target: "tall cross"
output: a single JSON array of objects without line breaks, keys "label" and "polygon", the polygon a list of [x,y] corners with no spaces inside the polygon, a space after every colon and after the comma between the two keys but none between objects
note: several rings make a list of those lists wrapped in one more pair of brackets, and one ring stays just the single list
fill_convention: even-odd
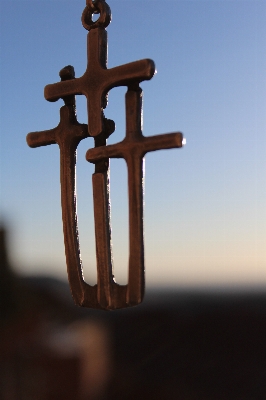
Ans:
[{"label": "tall cross", "polygon": [[[142,91],[139,86],[140,81],[151,79],[155,72],[155,66],[153,60],[145,59],[107,70],[107,34],[105,30],[111,19],[111,11],[105,0],[86,0],[86,6],[82,15],[83,26],[88,30],[88,61],[86,71],[82,77],[75,79],[74,68],[69,66],[60,71],[61,82],[45,86],[45,98],[51,102],[62,98],[65,104],[60,110],[60,122],[57,127],[48,131],[34,132],[27,135],[27,142],[30,147],[35,147],[58,143],[60,150],[60,171],[62,212],[67,268],[72,295],[77,305],[102,309],[114,309],[136,305],[142,301],[144,293],[144,255],[143,232],[143,157],[147,152],[163,149],[182,147],[183,137],[181,133],[175,133],[146,137],[142,133]],[[84,281],[79,248],[75,187],[76,150],[79,142],[89,136],[94,137],[95,148],[88,150],[86,159],[95,164],[95,172],[92,177],[95,227],[97,267],[97,285],[91,286]],[[109,158],[125,158],[128,169],[129,216],[129,236],[130,248],[128,285],[118,285],[114,279],[112,262],[109,187]],[[107,95],[109,90],[117,86],[127,86],[126,101],[126,136],[122,142],[107,147],[107,139],[115,130],[114,122],[105,118],[103,111],[107,104]],[[77,123],[75,108],[75,94],[83,94],[87,97],[88,125]],[[100,14],[97,21],[93,22],[93,14]]]}]

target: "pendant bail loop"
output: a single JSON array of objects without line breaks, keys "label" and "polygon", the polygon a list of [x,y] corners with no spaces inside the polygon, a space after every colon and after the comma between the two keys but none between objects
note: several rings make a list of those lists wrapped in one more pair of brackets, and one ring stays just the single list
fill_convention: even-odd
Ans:
[{"label": "pendant bail loop", "polygon": [[[82,14],[81,20],[84,28],[89,31],[93,29],[101,27],[101,28],[105,28],[110,24],[111,20],[111,10],[109,6],[105,1],[106,0],[95,0],[97,1],[90,0],[86,0],[86,6]],[[93,21],[92,18],[93,14],[100,14],[99,19],[98,17],[97,21]]]}]

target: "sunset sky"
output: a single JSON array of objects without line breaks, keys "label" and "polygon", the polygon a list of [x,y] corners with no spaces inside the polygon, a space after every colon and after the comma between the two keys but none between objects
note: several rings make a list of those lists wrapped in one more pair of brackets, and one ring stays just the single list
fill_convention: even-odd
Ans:
[{"label": "sunset sky", "polygon": [[[266,285],[266,13],[266,1],[188,0],[107,0],[112,12],[112,21],[108,28],[108,68],[144,58],[150,58],[155,61],[157,73],[152,80],[141,84],[144,94],[144,123],[143,132],[146,136],[179,131],[183,132],[187,142],[183,149],[166,150],[148,154],[145,159],[145,209],[144,213],[146,276],[147,287],[164,285],[181,286]],[[12,262],[19,273],[49,275],[66,279],[66,271],[61,216],[59,170],[59,150],[57,145],[30,149],[25,139],[28,132],[54,128],[59,123],[59,109],[63,104],[62,99],[54,103],[47,102],[42,94],[45,85],[59,81],[59,70],[69,64],[74,66],[77,78],[82,76],[86,68],[86,32],[80,21],[86,0],[0,0],[1,57],[0,168],[1,177],[0,196],[0,214],[2,222],[8,226]],[[91,178],[94,167],[85,160],[85,153],[94,143],[89,137],[78,146],[77,180],[78,212],[81,248],[85,278],[90,284],[96,281],[96,268]],[[111,160],[111,194],[114,260],[115,274],[118,283],[127,283],[128,245],[127,172],[124,160]],[[114,143],[123,139],[125,132],[125,86],[111,90],[105,114],[116,122],[116,129],[109,142]],[[79,122],[87,123],[85,96],[77,96],[77,113]]]}]

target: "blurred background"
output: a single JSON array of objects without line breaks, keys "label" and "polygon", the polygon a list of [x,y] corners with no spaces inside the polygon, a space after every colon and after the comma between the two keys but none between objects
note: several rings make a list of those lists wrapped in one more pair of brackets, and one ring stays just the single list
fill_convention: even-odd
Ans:
[{"label": "blurred background", "polygon": [[[148,57],[155,61],[157,73],[152,80],[141,85],[144,91],[144,136],[182,131],[188,142],[183,149],[162,151],[146,155],[145,200],[145,254],[147,294],[143,305],[132,310],[104,313],[78,309],[72,303],[67,284],[61,217],[59,174],[59,149],[54,145],[36,149],[27,148],[25,138],[27,133],[57,127],[62,100],[52,104],[43,99],[44,85],[59,81],[59,70],[66,65],[74,65],[77,78],[84,73],[86,66],[86,32],[79,21],[86,1],[0,0],[1,55],[0,162],[1,184],[0,189],[1,241],[1,348],[3,367],[1,386],[4,399],[97,398],[120,398],[243,399],[264,399],[266,395],[265,335],[266,237],[266,204],[265,65],[265,27],[266,1],[169,1],[109,0],[113,19],[108,29],[109,67]],[[78,148],[77,187],[80,239],[85,278],[89,284],[96,283],[96,269],[91,178],[94,169],[85,159],[85,153],[93,144],[89,137]],[[111,160],[111,179],[112,231],[115,275],[119,284],[127,283],[128,241],[127,170],[123,160]],[[111,90],[105,115],[116,122],[116,130],[108,143],[122,141],[125,130],[124,87]],[[86,123],[86,100],[77,95],[77,113],[79,122]]]}]

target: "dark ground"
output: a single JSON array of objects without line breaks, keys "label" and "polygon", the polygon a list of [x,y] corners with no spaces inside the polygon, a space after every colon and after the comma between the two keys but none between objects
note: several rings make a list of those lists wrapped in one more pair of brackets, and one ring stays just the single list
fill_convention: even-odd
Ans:
[{"label": "dark ground", "polygon": [[[82,309],[73,305],[68,285],[50,278],[22,278],[15,275],[7,264],[7,259],[2,247],[0,293],[0,400],[82,400],[87,399],[126,400],[136,399],[165,400],[266,400],[266,291],[197,291],[165,290],[148,292],[143,304],[132,309],[109,312]],[[77,341],[70,326],[81,321],[87,325],[79,351],[76,350]],[[85,374],[85,388],[81,390],[80,377],[90,364],[92,369]],[[58,338],[58,331],[61,336],[54,349],[50,339]],[[83,353],[87,355],[86,362],[82,364]],[[96,388],[92,394],[91,387]]]},{"label": "dark ground", "polygon": [[131,312],[118,313],[111,318],[114,329],[114,342],[116,365],[116,375],[110,391],[110,399],[148,399],[221,400],[237,400],[266,399],[266,293],[227,293],[177,292],[154,293],[149,303]]}]

